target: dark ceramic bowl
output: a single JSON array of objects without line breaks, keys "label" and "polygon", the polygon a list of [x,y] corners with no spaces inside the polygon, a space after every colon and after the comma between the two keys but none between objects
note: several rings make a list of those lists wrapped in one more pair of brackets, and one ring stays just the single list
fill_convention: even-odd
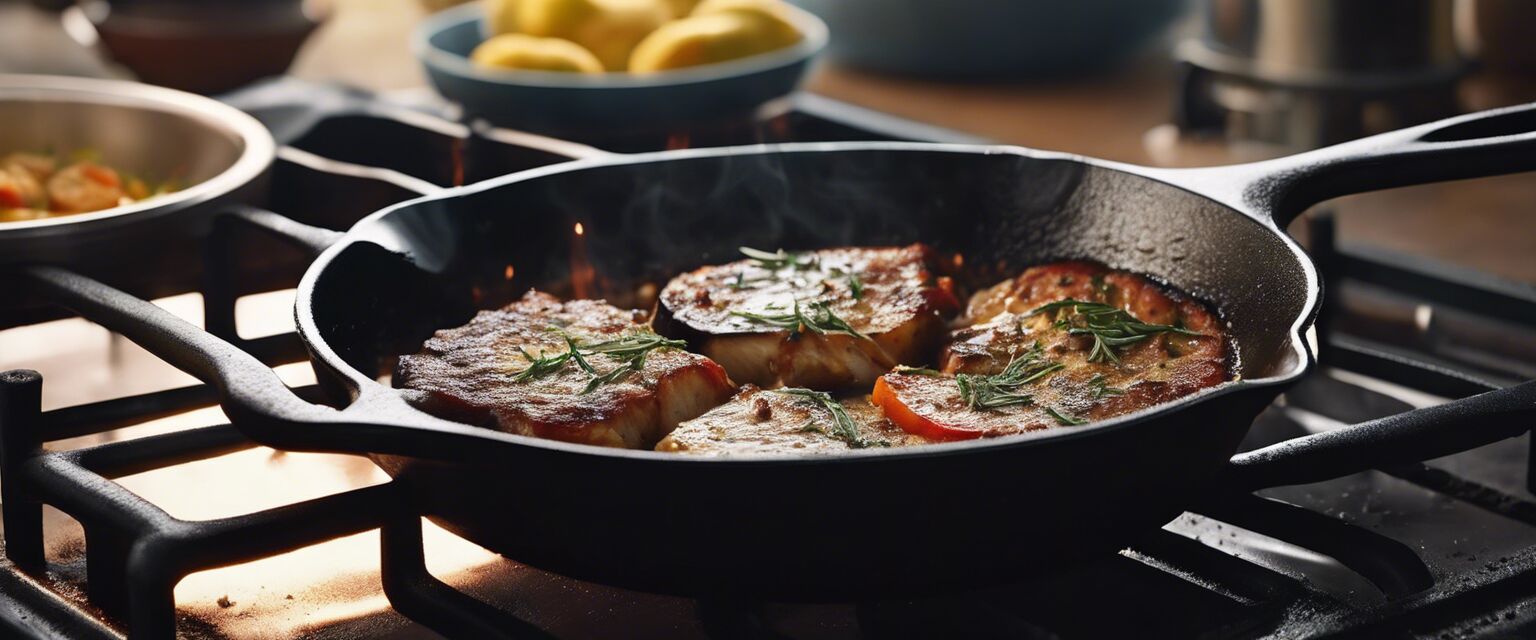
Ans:
[{"label": "dark ceramic bowl", "polygon": [[480,27],[482,8],[476,3],[444,11],[426,20],[417,30],[412,44],[433,85],[442,95],[462,105],[468,115],[512,128],[551,133],[583,133],[658,129],[676,125],[724,120],[750,113],[772,101],[795,92],[827,42],[827,26],[812,14],[791,6],[792,16],[805,39],[790,47],[733,61],[647,75],[612,73],[590,75],[520,70],[490,70],[473,66],[467,55],[484,40]]},{"label": "dark ceramic bowl", "polygon": [[1166,32],[1170,24],[1185,12],[1187,0],[790,0],[825,19],[834,35],[830,54],[841,62],[885,72],[959,78],[1057,77],[1106,69],[1140,52]]}]

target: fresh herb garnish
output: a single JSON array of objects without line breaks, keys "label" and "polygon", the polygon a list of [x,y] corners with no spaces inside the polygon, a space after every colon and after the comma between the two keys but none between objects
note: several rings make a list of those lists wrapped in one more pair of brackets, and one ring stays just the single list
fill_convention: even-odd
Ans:
[{"label": "fresh herb garnish", "polygon": [[[832,276],[845,276],[851,296],[856,300],[862,299],[865,292],[865,286],[857,273],[849,268],[834,265],[824,268],[819,255],[814,252],[786,252],[783,248],[770,252],[743,246],[738,250],[753,261],[756,267],[769,271],[770,275],[749,279],[745,270],[737,273],[735,279],[728,285],[735,290],[751,288],[757,283],[777,279],[781,270],[800,271],[820,270]],[[829,286],[825,280],[823,286]]]},{"label": "fresh herb garnish", "polygon": [[797,299],[788,312],[773,314],[767,314],[739,311],[730,311],[731,315],[790,330],[793,335],[803,331],[809,331],[819,334],[842,333],[865,339],[870,339],[856,330],[829,308],[826,302],[812,302],[802,306]]},{"label": "fresh herb garnish", "polygon": [[1095,374],[1087,383],[1091,390],[1095,398],[1101,398],[1107,396],[1116,396],[1125,394],[1126,390],[1121,388],[1107,387],[1107,379],[1101,374]]},{"label": "fresh herb garnish", "polygon": [[558,370],[570,360],[570,352],[566,351],[553,356],[546,356],[542,352],[536,357],[519,345],[518,350],[530,363],[528,367],[514,375],[512,379],[513,382],[522,382],[543,377]]},{"label": "fresh herb garnish", "polygon": [[800,427],[798,431],[824,433],[843,440],[852,448],[864,448],[872,446],[888,446],[889,442],[865,440],[859,433],[857,425],[840,402],[827,393],[803,388],[781,388],[772,392],[807,400],[825,410],[832,415],[832,431],[829,433],[815,424],[814,420],[809,421]]},{"label": "fresh herb garnish", "polygon": [[1085,424],[1089,421],[1062,414],[1052,408],[1047,407],[1045,411],[1060,424],[1066,426],[1075,426]]},{"label": "fresh herb garnish", "polygon": [[794,253],[786,252],[781,248],[773,252],[769,252],[749,247],[742,246],[738,248],[742,254],[755,261],[759,267],[772,271],[776,271],[788,268],[801,269],[808,269],[816,267],[819,263],[818,257],[812,252]]},{"label": "fresh herb garnish", "polygon": [[1027,405],[1033,402],[1032,396],[1019,390],[1026,385],[1035,382],[1056,371],[1062,369],[1065,365],[1045,359],[1041,345],[1037,344],[1022,356],[1012,358],[1001,373],[990,375],[962,374],[956,375],[956,382],[960,390],[961,396],[971,410],[984,410],[1016,405]]},{"label": "fresh herb garnish", "polygon": [[[532,355],[525,349],[518,347],[519,352],[530,362],[529,366],[512,377],[514,383],[538,379],[559,371],[569,362],[573,362],[591,377],[582,394],[590,393],[602,385],[615,382],[643,369],[648,353],[661,348],[686,348],[686,341],[664,338],[647,330],[635,332],[615,339],[588,344],[580,344],[577,339],[558,327],[551,327],[552,331],[558,332],[566,343],[566,351],[553,355]],[[619,362],[620,366],[601,374],[586,358],[594,355],[605,355]]]},{"label": "fresh herb garnish", "polygon": [[1125,310],[1107,304],[1068,299],[1039,306],[1024,317],[1065,310],[1070,310],[1067,314],[1056,313],[1056,327],[1067,329],[1070,335],[1091,335],[1095,341],[1088,358],[1088,362],[1121,362],[1115,348],[1135,343],[1161,333],[1177,333],[1185,335],[1202,335],[1176,326],[1141,322]]},{"label": "fresh herb garnish", "polygon": [[850,271],[847,275],[850,292],[855,301],[863,298],[864,292],[864,285],[856,273]]},{"label": "fresh herb garnish", "polygon": [[1107,282],[1103,274],[1097,274],[1091,277],[1090,282],[1093,291],[1101,298],[1107,302],[1113,293],[1114,285]]},{"label": "fresh herb garnish", "polygon": [[941,372],[933,368],[913,367],[905,365],[898,365],[893,369],[893,373],[902,374],[932,376],[942,376]]}]

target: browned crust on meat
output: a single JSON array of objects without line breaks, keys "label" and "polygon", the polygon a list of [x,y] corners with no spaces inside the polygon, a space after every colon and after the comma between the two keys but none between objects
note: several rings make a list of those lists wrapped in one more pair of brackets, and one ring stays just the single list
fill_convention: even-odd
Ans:
[{"label": "browned crust on meat", "polygon": [[[682,424],[658,444],[657,451],[707,456],[731,456],[833,454],[847,452],[851,448],[848,441],[835,435],[830,412],[804,399],[748,385],[726,403],[696,418]],[[858,436],[871,446],[885,447],[906,446],[925,443],[925,439],[908,434],[893,424],[864,396],[840,400],[842,406],[858,427]]]},{"label": "browned crust on meat", "polygon": [[[941,345],[947,327],[946,320],[958,307],[944,280],[935,276],[933,251],[920,243],[904,247],[840,248],[815,251],[816,269],[770,271],[749,260],[705,267],[674,277],[661,292],[656,328],[664,334],[684,337],[721,363],[737,381],[769,386],[784,385],[817,389],[868,388],[877,376],[897,364],[924,364]],[[821,302],[869,340],[845,334],[797,333],[733,314],[739,312],[770,314],[787,312],[797,300],[804,307]],[[857,274],[863,295],[855,299],[848,274]]]},{"label": "browned crust on meat", "polygon": [[[973,295],[965,317],[975,323],[955,331],[941,361],[944,377],[894,373],[883,377],[900,401],[919,415],[939,423],[974,426],[985,437],[1063,426],[1047,409],[1072,419],[1103,420],[1177,399],[1232,379],[1230,343],[1224,323],[1203,304],[1135,274],[1085,262],[1066,262],[1032,267],[1017,277]],[[1054,324],[1050,315],[1026,316],[1041,305],[1065,299],[1103,302],[1125,309],[1141,321],[1182,327],[1202,334],[1196,337],[1165,332],[1116,350],[1121,362],[1089,362],[1091,337],[1070,335]],[[994,374],[1003,371],[1011,357],[1025,353],[1038,342],[1047,358],[1066,366],[1025,390],[1034,397],[1034,404],[973,411],[964,405],[952,374]],[[1102,393],[1099,388],[1122,389],[1124,394]]]},{"label": "browned crust on meat", "polygon": [[[513,380],[529,363],[519,348],[534,354],[556,354],[566,350],[564,339],[552,326],[586,341],[612,339],[643,328],[635,314],[596,300],[562,302],[547,294],[531,291],[520,300],[498,310],[482,311],[464,326],[439,331],[414,355],[401,356],[394,384],[414,392],[407,395],[422,409],[440,416],[518,434],[581,443],[648,449],[681,421],[695,416],[725,400],[734,389],[723,369],[706,358],[677,349],[660,349],[650,352],[641,371],[583,394],[591,376],[572,364],[536,380]],[[601,373],[621,365],[607,355],[593,355],[587,360]]]}]

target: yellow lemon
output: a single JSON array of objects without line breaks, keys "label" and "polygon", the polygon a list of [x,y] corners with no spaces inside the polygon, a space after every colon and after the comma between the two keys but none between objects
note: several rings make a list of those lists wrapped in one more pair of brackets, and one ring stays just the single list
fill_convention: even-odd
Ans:
[{"label": "yellow lemon", "polygon": [[727,61],[780,49],[798,42],[802,36],[794,28],[769,17],[744,11],[722,11],[718,13],[696,15],[669,23],[650,35],[637,46],[630,60],[630,72],[648,73]]},{"label": "yellow lemon", "polygon": [[483,0],[484,22],[487,34],[492,35],[515,33],[519,32],[517,25],[517,10],[518,0]]},{"label": "yellow lemon", "polygon": [[610,71],[622,71],[627,67],[630,54],[636,44],[671,18],[671,8],[661,0],[518,0],[518,26],[522,32],[534,36],[563,38],[588,48]]},{"label": "yellow lemon", "polygon": [[760,30],[764,39],[777,43],[774,48],[788,46],[799,41],[803,36],[795,25],[790,9],[780,0],[702,0],[693,10],[692,15],[711,15],[727,13],[736,13],[750,17],[757,21],[756,28]]},{"label": "yellow lemon", "polygon": [[600,61],[589,51],[575,43],[557,38],[544,38],[520,34],[502,34],[485,41],[472,52],[469,58],[480,67],[586,73],[603,73],[603,67]]},{"label": "yellow lemon", "polygon": [[671,13],[674,18],[680,18],[688,16],[694,9],[699,4],[699,0],[666,0],[666,4],[671,8]]}]

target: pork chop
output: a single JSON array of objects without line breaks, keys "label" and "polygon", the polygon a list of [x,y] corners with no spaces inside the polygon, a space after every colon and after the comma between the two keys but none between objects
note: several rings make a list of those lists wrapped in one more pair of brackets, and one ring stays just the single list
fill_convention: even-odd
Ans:
[{"label": "pork chop", "polygon": [[434,415],[522,435],[614,447],[649,448],[683,421],[699,415],[724,401],[735,390],[723,368],[707,358],[685,351],[683,341],[663,339],[639,321],[637,314],[594,300],[561,301],[547,294],[533,291],[502,309],[482,311],[465,325],[438,331],[417,354],[401,356],[394,381],[415,405]]}]

